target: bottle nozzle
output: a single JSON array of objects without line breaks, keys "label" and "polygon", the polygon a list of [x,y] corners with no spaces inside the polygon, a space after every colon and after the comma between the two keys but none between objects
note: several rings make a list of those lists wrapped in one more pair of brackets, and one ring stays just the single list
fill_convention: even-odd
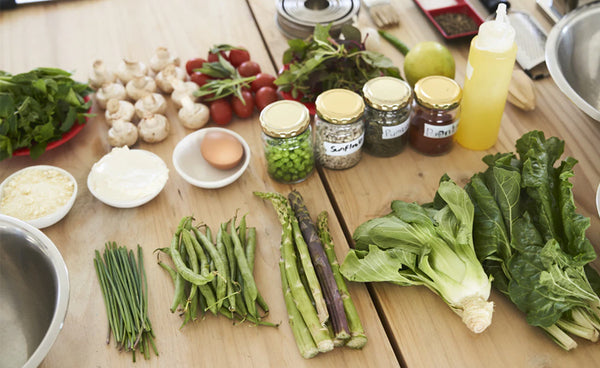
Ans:
[{"label": "bottle nozzle", "polygon": [[496,14],[496,18],[495,20],[502,23],[509,23],[507,12],[506,4],[505,3],[501,3],[497,5]]}]

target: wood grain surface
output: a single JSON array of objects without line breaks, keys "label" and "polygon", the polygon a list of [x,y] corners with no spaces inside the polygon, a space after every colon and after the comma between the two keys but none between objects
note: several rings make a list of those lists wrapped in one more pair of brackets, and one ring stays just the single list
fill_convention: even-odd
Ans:
[{"label": "wood grain surface", "polygon": [[[412,202],[424,203],[432,200],[440,178],[445,172],[462,187],[473,174],[484,169],[483,156],[490,153],[515,151],[515,141],[524,133],[533,130],[542,130],[547,137],[556,136],[565,141],[565,154],[579,159],[573,179],[575,201],[579,213],[591,218],[591,227],[586,234],[600,253],[600,222],[594,200],[600,177],[598,158],[600,154],[600,124],[583,113],[562,94],[551,78],[535,81],[537,108],[530,112],[524,112],[507,103],[497,144],[487,151],[471,151],[456,145],[449,154],[437,157],[424,156],[408,147],[400,155],[390,158],[378,158],[365,154],[357,166],[343,171],[323,170],[323,178],[329,190],[332,201],[341,215],[341,221],[348,239],[356,227],[368,219],[389,213],[391,200],[397,199]],[[405,367],[470,367],[596,367],[600,365],[599,345],[577,338],[579,348],[567,353],[550,340],[541,330],[528,325],[523,314],[504,296],[494,291],[490,299],[496,302],[492,325],[480,335],[471,333],[441,299],[423,287],[402,287],[386,284],[373,284],[374,296],[388,326],[387,331]],[[412,0],[396,0],[391,3],[400,14],[400,26],[389,31],[410,47],[420,42],[431,40],[446,44],[456,60],[456,81],[463,84],[470,40],[445,41]],[[250,1],[261,30],[279,67],[282,53],[287,47],[286,40],[277,30],[271,6],[260,0]],[[551,25],[538,10],[533,0],[512,2],[512,9],[526,11],[533,15],[548,32]],[[378,49],[401,67],[404,57],[382,39]],[[365,11],[359,14],[359,24],[374,27]],[[478,1],[470,1],[484,19],[488,14]],[[600,263],[597,259],[594,264],[598,270]]]},{"label": "wood grain surface", "polygon": [[[266,172],[257,113],[250,119],[236,119],[227,127],[239,133],[251,147],[251,162],[246,172],[233,184],[218,190],[194,188],[178,175],[171,162],[172,149],[180,139],[191,132],[179,124],[175,107],[169,102],[168,116],[172,129],[167,140],[156,144],[140,144],[136,147],[154,152],[164,160],[169,169],[169,179],[163,191],[148,204],[132,209],[112,208],[95,199],[87,189],[86,180],[92,165],[110,150],[103,113],[95,104],[93,111],[96,115],[74,139],[34,160],[27,157],[16,157],[0,162],[0,180],[23,167],[38,164],[56,165],[72,173],[80,188],[73,209],[61,222],[43,230],[61,251],[67,265],[71,287],[69,308],[63,329],[43,364],[43,368],[94,367],[297,367],[368,366],[393,367],[399,365],[365,285],[349,285],[369,339],[363,351],[340,349],[305,361],[298,352],[287,319],[281,288],[278,264],[281,228],[271,204],[253,196],[252,191],[276,191],[286,194],[294,187],[301,192],[314,218],[323,209],[330,213],[330,223],[337,254],[342,260],[348,246],[319,177],[315,174],[302,184],[291,186],[278,184],[270,179]],[[165,46],[185,60],[194,57],[205,57],[212,44],[227,43],[245,46],[266,72],[275,72],[246,1],[122,0],[82,0],[23,7],[0,13],[0,69],[18,73],[40,66],[52,66],[74,71],[74,79],[86,81],[94,60],[101,59],[114,69],[123,56],[147,62],[158,46]],[[167,246],[181,217],[191,215],[215,229],[221,223],[231,218],[236,213],[247,214],[248,226],[256,226],[258,241],[255,272],[258,287],[271,309],[268,321],[282,324],[277,328],[256,327],[249,324],[234,325],[226,318],[207,315],[205,319],[179,329],[182,319],[169,311],[173,290],[171,279],[156,263],[154,249]],[[133,247],[139,244],[143,247],[149,286],[149,315],[157,336],[156,341],[160,356],[131,363],[131,355],[118,352],[113,344],[106,346],[107,324],[105,309],[92,262],[95,249],[102,249],[106,240]]]}]

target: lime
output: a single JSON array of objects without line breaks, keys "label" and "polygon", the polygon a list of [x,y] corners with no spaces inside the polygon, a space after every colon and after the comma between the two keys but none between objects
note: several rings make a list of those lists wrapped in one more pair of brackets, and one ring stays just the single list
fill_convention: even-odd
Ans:
[{"label": "lime", "polygon": [[413,87],[418,80],[424,77],[432,75],[442,75],[453,79],[455,75],[455,62],[453,57],[449,50],[438,42],[432,41],[428,41],[419,43],[410,49],[405,58],[403,67],[406,80]]}]

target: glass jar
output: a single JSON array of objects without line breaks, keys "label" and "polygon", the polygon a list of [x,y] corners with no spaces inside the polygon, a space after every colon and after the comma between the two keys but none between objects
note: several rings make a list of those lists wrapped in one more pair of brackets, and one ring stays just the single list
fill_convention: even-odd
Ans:
[{"label": "glass jar", "polygon": [[412,92],[409,84],[398,78],[384,76],[369,80],[363,87],[363,95],[366,103],[364,116],[365,124],[365,137],[363,150],[372,155],[382,157],[389,157],[399,154],[407,144],[410,112],[411,110]]},{"label": "glass jar", "polygon": [[364,123],[363,119],[364,107],[364,102],[361,96],[354,92],[346,89],[331,89],[320,94],[315,101],[316,108],[315,127],[315,148],[317,161],[321,166],[331,169],[344,169],[352,167],[360,161],[364,135]]},{"label": "glass jar", "polygon": [[312,131],[310,125],[310,116],[307,108],[299,102],[288,100],[280,100],[266,106],[262,111],[260,115],[263,142],[268,174],[276,181],[288,184],[297,183],[306,179],[314,170],[314,158],[312,136]]},{"label": "glass jar", "polygon": [[453,144],[453,137],[457,130],[459,105],[462,95],[461,87],[452,79],[442,76],[431,76],[420,79],[414,86],[415,103],[411,118],[409,132],[409,142],[414,149],[426,155],[441,155],[450,151]]}]

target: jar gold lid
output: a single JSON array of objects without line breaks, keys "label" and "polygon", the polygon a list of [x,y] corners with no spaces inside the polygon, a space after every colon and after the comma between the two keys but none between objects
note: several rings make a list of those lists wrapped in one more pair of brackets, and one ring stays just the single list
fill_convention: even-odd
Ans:
[{"label": "jar gold lid", "polygon": [[308,109],[304,105],[299,102],[290,100],[280,100],[267,105],[261,112],[259,118],[263,132],[271,137],[282,138],[287,138],[295,136],[305,131],[309,125],[310,121],[310,117]]},{"label": "jar gold lid", "polygon": [[324,120],[333,124],[347,124],[352,123],[358,120],[362,117],[364,110],[364,102],[362,97],[358,94],[352,91],[345,89],[333,89],[322,92],[315,101],[317,115]]},{"label": "jar gold lid", "polygon": [[421,79],[416,83],[414,88],[415,96],[415,100],[422,106],[433,109],[448,110],[458,107],[462,97],[462,92],[461,88],[456,81],[444,76],[439,76],[429,76]]},{"label": "jar gold lid", "polygon": [[382,76],[367,81],[363,87],[363,94],[366,104],[378,110],[391,111],[400,109],[406,106],[411,100],[412,95],[410,85],[401,79],[388,76]]}]

